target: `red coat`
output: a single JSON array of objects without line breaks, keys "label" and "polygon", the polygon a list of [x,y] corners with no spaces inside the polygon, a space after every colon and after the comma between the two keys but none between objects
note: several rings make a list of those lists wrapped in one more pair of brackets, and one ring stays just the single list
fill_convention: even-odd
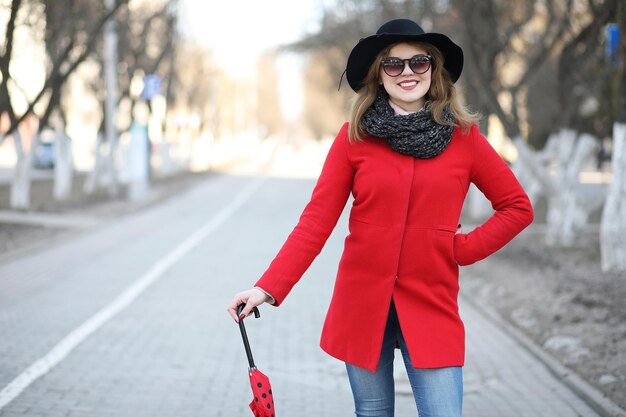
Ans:
[{"label": "red coat", "polygon": [[[321,336],[321,348],[336,358],[372,371],[377,369],[386,321],[392,296],[413,365],[416,369],[464,365],[464,326],[459,316],[457,303],[459,266],[471,264],[497,251],[533,221],[533,210],[528,197],[507,165],[474,126],[467,132],[455,127],[450,143],[443,153],[432,159],[418,159],[394,152],[383,139],[367,136],[363,142],[349,143],[345,123],[334,141],[312,195],[297,224],[280,251],[256,285],[273,295],[279,305],[318,255],[335,226],[351,192],[354,198],[349,219],[349,231],[339,265],[332,299]],[[455,234],[470,182],[474,183],[491,202],[495,212],[484,224],[467,234]]]}]

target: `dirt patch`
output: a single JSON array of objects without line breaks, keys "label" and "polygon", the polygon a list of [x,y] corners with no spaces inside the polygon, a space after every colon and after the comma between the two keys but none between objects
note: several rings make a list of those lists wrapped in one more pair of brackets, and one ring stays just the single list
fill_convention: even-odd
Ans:
[{"label": "dirt patch", "polygon": [[622,408],[626,407],[626,273],[602,273],[600,266],[599,232],[593,229],[584,237],[582,246],[574,248],[557,248],[544,245],[544,227],[540,224],[535,224],[508,245],[485,262],[471,266],[462,283],[463,291],[476,300],[493,308],[507,321],[520,329],[557,360],[576,372]]},{"label": "dirt patch", "polygon": [[25,247],[32,245],[31,243],[52,239],[65,231],[61,228],[52,228],[43,226],[35,225],[14,224],[10,223],[0,222],[0,254],[13,252]]}]

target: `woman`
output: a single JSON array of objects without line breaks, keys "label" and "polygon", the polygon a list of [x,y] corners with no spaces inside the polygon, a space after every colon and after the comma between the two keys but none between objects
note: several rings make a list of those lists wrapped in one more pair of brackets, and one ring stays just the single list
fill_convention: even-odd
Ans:
[{"label": "woman", "polygon": [[[462,397],[462,367],[464,363],[464,329],[457,307],[459,265],[469,265],[497,251],[534,220],[530,201],[508,166],[481,135],[475,123],[477,118],[460,104],[454,85],[462,72],[463,51],[444,34],[426,33],[415,22],[403,18],[386,22],[375,34],[359,41],[348,58],[346,71],[348,83],[357,94],[349,120],[340,130],[330,150],[313,194],[294,230],[255,287],[235,295],[228,309],[235,321],[248,315],[253,307],[266,301],[278,307],[321,250],[336,224],[351,192],[354,198],[349,221],[349,229],[321,339],[321,347],[331,355],[345,362],[358,416],[393,416],[394,400],[393,371],[394,348],[400,347],[420,416],[461,417]],[[466,234],[457,225],[469,184],[474,183],[492,203],[495,213],[479,227]],[[246,306],[239,318],[236,314],[236,306],[244,302]]]}]

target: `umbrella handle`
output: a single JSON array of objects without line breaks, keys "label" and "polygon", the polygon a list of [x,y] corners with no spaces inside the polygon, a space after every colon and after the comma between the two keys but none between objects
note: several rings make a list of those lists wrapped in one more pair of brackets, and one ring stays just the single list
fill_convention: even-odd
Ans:
[{"label": "umbrella handle", "polygon": [[[245,307],[247,305],[242,303],[243,304],[239,304],[237,308],[237,315],[239,316]],[[255,317],[256,318],[260,318],[260,313],[257,307],[254,307],[252,311],[254,313]]]},{"label": "umbrella handle", "polygon": [[[256,369],[250,347],[247,335],[244,324],[244,320],[240,318],[239,322],[239,326],[243,341],[250,369]],[[244,308],[246,304],[240,304],[237,308],[237,315],[239,316]],[[253,310],[255,317],[258,318],[260,317],[260,313],[257,307],[254,307]]]}]

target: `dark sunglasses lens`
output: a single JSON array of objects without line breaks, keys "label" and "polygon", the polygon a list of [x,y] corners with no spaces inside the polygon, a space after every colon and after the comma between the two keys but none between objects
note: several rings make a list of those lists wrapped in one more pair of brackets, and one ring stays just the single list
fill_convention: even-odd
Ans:
[{"label": "dark sunglasses lens", "polygon": [[392,76],[397,76],[401,74],[403,72],[404,68],[404,62],[399,60],[391,60],[389,61],[383,62],[383,69],[387,75]]},{"label": "dark sunglasses lens", "polygon": [[428,70],[430,66],[430,62],[428,59],[420,58],[416,58],[411,60],[409,65],[411,69],[414,73],[420,74],[424,73]]}]

